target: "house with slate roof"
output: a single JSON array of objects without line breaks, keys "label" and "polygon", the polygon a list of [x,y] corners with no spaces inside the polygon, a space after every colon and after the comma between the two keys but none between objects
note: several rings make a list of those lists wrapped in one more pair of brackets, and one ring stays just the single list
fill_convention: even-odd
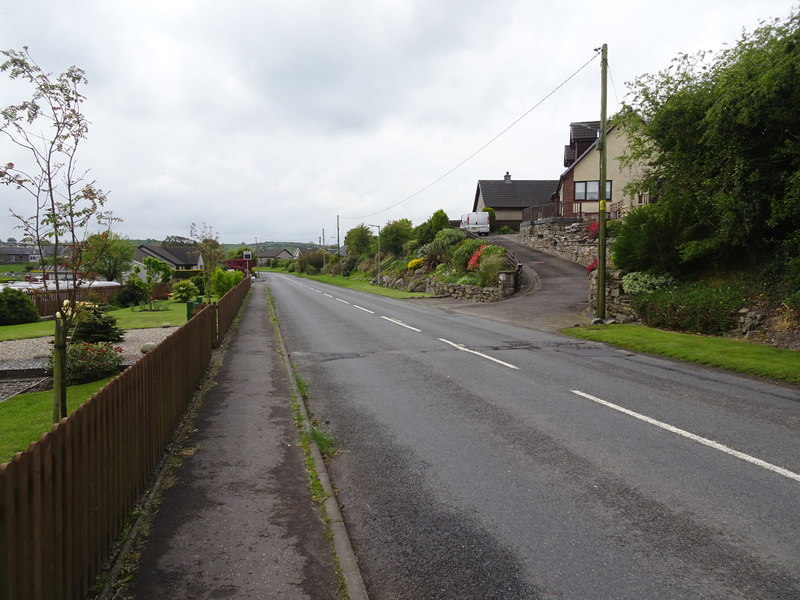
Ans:
[{"label": "house with slate roof", "polygon": [[508,171],[502,180],[478,180],[472,211],[479,212],[485,207],[489,207],[495,210],[495,227],[508,226],[517,231],[523,219],[523,210],[533,207],[551,203],[559,180],[512,180]]},{"label": "house with slate roof", "polygon": [[174,270],[197,270],[202,269],[204,265],[199,246],[176,246],[164,247],[157,245],[142,244],[137,247],[134,258],[134,264],[143,267],[143,260],[147,257],[153,257],[166,263]]},{"label": "house with slate roof", "polygon": [[260,267],[266,265],[268,260],[272,259],[279,260],[290,260],[294,257],[291,252],[285,248],[259,248],[256,253],[257,259],[257,263]]},{"label": "house with slate roof", "polygon": [[[600,129],[599,120],[570,123],[570,144],[564,148],[564,164],[566,168],[557,183],[555,199],[559,207],[559,215],[565,217],[580,217],[597,215],[599,211],[599,153],[597,147]],[[607,162],[606,185],[607,215],[612,218],[626,216],[634,207],[649,203],[650,199],[643,195],[632,196],[624,194],[623,190],[638,174],[638,167],[622,167],[619,159],[626,153],[628,145],[627,137],[621,128],[613,126],[606,131]]]}]

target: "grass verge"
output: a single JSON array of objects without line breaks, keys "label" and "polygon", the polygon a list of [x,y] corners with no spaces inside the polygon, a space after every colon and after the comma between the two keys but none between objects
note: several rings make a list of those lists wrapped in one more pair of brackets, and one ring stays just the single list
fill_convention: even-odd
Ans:
[{"label": "grass verge", "polygon": [[[266,291],[271,323],[272,323],[282,362],[289,373],[293,376],[295,385],[290,398],[294,424],[298,431],[299,446],[303,453],[304,464],[309,480],[308,488],[312,500],[317,504],[325,529],[325,534],[330,548],[339,589],[339,595],[342,600],[349,600],[347,584],[339,557],[337,553],[331,516],[326,505],[330,495],[320,477],[313,449],[316,444],[321,459],[320,468],[324,469],[324,462],[335,454],[333,438],[313,425],[305,403],[308,398],[308,384],[294,369],[284,352],[274,298],[267,286]],[[321,441],[328,454],[324,453],[317,440]]]},{"label": "grass verge", "polygon": [[562,333],[577,338],[602,342],[639,352],[660,355],[685,361],[794,384],[800,384],[800,352],[772,347],[734,339],[695,335],[654,329],[638,325],[623,325],[583,327],[563,329]]},{"label": "grass verge", "polygon": [[353,290],[366,292],[387,297],[402,299],[411,298],[426,298],[433,297],[429,294],[414,292],[408,292],[396,289],[373,285],[366,281],[328,275],[311,275],[300,273],[289,273],[284,270],[261,268],[267,272],[271,272],[287,274]]},{"label": "grass verge", "polygon": [[[49,431],[52,426],[52,390],[18,395],[0,403],[0,459],[0,463],[10,461],[14,454],[25,450],[31,442],[37,441],[43,433]],[[108,383],[113,378],[107,378],[96,382],[68,387],[67,392],[68,411],[70,414],[84,402]]]}]

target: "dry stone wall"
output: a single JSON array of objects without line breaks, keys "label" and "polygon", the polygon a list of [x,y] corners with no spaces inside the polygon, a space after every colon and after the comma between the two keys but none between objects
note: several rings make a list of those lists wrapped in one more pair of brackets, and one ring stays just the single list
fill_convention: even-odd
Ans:
[{"label": "dry stone wall", "polygon": [[[519,239],[522,244],[545,253],[586,266],[590,265],[598,257],[598,241],[589,239],[587,232],[587,224],[573,219],[550,219],[531,223],[523,223],[520,228]],[[607,265],[606,276],[606,315],[620,322],[628,322],[637,318],[631,304],[631,298],[623,292],[621,285],[622,271]],[[597,308],[597,271],[593,270],[589,275],[589,303],[591,308]],[[610,248],[614,238],[608,238],[608,256],[610,256]]]}]

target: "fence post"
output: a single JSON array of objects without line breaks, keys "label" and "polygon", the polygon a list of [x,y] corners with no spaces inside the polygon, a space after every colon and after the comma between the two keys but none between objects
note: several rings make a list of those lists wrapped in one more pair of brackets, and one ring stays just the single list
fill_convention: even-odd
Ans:
[{"label": "fence post", "polygon": [[219,307],[218,303],[214,302],[211,306],[212,316],[211,320],[212,338],[212,346],[214,349],[219,348],[221,342],[219,332]]}]

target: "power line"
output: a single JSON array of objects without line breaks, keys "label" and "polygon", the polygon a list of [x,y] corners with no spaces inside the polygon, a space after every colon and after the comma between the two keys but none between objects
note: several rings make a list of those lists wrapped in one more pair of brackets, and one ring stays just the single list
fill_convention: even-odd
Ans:
[{"label": "power line", "polygon": [[559,84],[533,106],[524,113],[505,128],[468,156],[449,170],[428,184],[404,199],[381,210],[366,215],[349,217],[345,216],[340,217],[343,219],[365,219],[380,214],[400,205],[414,198],[430,188],[451,174],[489,146],[525,118],[525,117],[536,109],[589,65],[600,54],[599,49],[596,54],[568,77]]}]

